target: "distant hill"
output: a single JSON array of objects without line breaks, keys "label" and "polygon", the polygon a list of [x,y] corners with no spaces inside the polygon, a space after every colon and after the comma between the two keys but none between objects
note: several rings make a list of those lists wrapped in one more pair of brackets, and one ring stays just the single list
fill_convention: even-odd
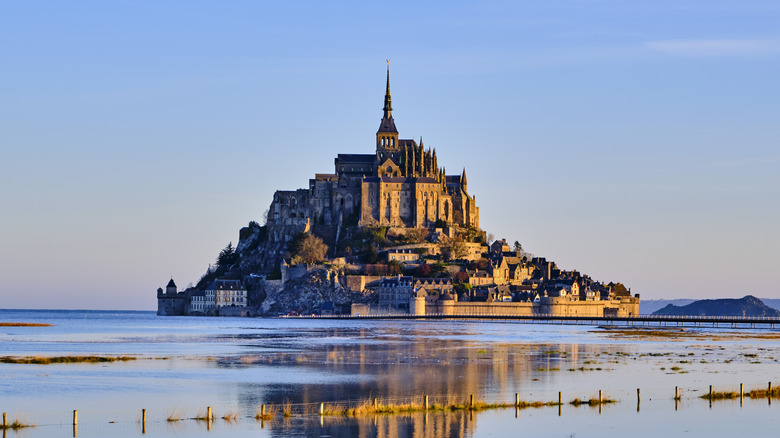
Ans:
[{"label": "distant hill", "polygon": [[683,306],[692,303],[697,300],[691,299],[679,299],[667,300],[663,299],[653,300],[648,300],[642,299],[640,302],[639,313],[642,315],[646,315],[651,314],[660,309],[665,307],[670,304],[674,304],[676,306]]},{"label": "distant hill", "polygon": [[689,304],[681,306],[670,304],[652,313],[654,315],[674,315],[717,316],[757,316],[780,317],[780,311],[767,306],[759,299],[753,296],[749,295],[739,299],[712,299],[695,301]]}]

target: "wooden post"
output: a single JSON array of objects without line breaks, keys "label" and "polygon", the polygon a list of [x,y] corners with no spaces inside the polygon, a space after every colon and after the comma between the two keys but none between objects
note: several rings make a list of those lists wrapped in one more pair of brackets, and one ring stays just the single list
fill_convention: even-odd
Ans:
[{"label": "wooden post", "polygon": [[261,406],[261,418],[264,418],[266,414],[266,406],[267,405],[263,404]]},{"label": "wooden post", "polygon": [[469,405],[472,409],[474,405],[474,398],[473,394],[470,394],[470,398]]},{"label": "wooden post", "polygon": [[145,429],[146,425],[146,409],[142,409],[141,421],[142,423],[142,434],[144,434],[146,433]]},{"label": "wooden post", "polygon": [[743,396],[743,385],[744,384],[740,383],[740,391],[739,389],[740,402],[742,402]]},{"label": "wooden post", "polygon": [[374,398],[373,401],[373,408],[377,410],[378,404],[377,398]]},{"label": "wooden post", "polygon": [[561,405],[562,403],[562,393],[560,392],[558,392],[558,404]]},{"label": "wooden post", "polygon": [[637,388],[637,400],[638,402],[641,401],[641,397],[640,388]]},{"label": "wooden post", "polygon": [[768,396],[772,397],[771,396],[772,386],[771,380],[769,383],[768,381],[768,388],[767,393],[768,391]]},{"label": "wooden post", "polygon": [[598,397],[598,401],[600,405],[602,402],[602,390],[599,390]]},{"label": "wooden post", "polygon": [[515,406],[519,406],[520,404],[520,402],[519,393],[516,393],[515,396]]},{"label": "wooden post", "polygon": [[8,425],[7,424],[7,415],[4,411],[3,416],[3,428],[4,430],[7,429]]},{"label": "wooden post", "polygon": [[319,415],[322,416],[324,415],[324,403],[320,403]]},{"label": "wooden post", "polygon": [[679,387],[677,386],[675,386],[675,400],[679,400],[680,398],[680,394]]},{"label": "wooden post", "polygon": [[206,416],[208,421],[210,421],[212,418],[212,409],[209,405],[209,407],[207,407],[207,412]]},{"label": "wooden post", "polygon": [[429,408],[429,399],[428,395],[425,395],[424,400],[424,404],[425,410],[428,410]]},{"label": "wooden post", "polygon": [[78,420],[78,412],[79,411],[75,410],[73,412],[73,425],[76,426],[77,426]]}]

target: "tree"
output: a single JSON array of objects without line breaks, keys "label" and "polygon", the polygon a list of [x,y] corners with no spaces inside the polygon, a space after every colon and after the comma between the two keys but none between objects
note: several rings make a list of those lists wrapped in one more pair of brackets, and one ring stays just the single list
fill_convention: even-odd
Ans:
[{"label": "tree", "polygon": [[303,263],[310,264],[315,264],[325,260],[328,248],[321,238],[308,234],[298,242],[297,248],[293,248],[295,257],[300,259]]},{"label": "tree", "polygon": [[449,259],[454,260],[460,259],[464,257],[468,254],[468,249],[464,241],[458,238],[454,238],[451,242],[446,251]]},{"label": "tree", "polygon": [[219,254],[217,261],[217,268],[228,268],[239,260],[240,256],[236,253],[231,241]]},{"label": "tree", "polygon": [[378,260],[378,254],[373,244],[369,243],[367,252],[366,253],[363,258],[364,263],[371,264],[375,264]]},{"label": "tree", "polygon": [[387,263],[388,270],[387,274],[390,275],[398,275],[402,273],[403,267],[401,263],[396,260],[392,260]]},{"label": "tree", "polygon": [[469,279],[469,277],[467,273],[462,271],[455,273],[453,277],[453,282],[454,284],[458,284],[467,283]]},{"label": "tree", "polygon": [[430,277],[432,272],[431,265],[426,263],[421,263],[416,270],[415,275],[417,277]]}]

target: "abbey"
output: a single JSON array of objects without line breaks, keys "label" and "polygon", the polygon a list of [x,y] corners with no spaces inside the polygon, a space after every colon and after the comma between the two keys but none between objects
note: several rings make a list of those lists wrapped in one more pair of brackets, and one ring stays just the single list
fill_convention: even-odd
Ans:
[{"label": "abbey", "polygon": [[269,241],[288,241],[296,232],[307,231],[312,224],[337,225],[347,218],[357,218],[359,226],[380,225],[395,227],[432,227],[435,223],[479,228],[479,211],[474,197],[468,194],[465,168],[460,175],[446,175],[444,167],[439,167],[436,150],[425,149],[421,138],[419,143],[412,139],[400,139],[392,114],[389,73],[388,69],[383,114],[376,136],[375,154],[337,154],[334,173],[318,174],[310,180],[308,189],[275,192],[268,216]]}]

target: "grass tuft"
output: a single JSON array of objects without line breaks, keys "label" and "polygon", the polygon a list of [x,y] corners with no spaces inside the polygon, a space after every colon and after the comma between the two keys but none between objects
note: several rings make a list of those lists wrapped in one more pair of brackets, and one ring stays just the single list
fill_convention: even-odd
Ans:
[{"label": "grass tuft", "polygon": [[264,415],[262,414],[261,407],[258,407],[255,417],[256,420],[261,420],[266,421],[270,420],[278,415],[277,408],[271,405],[267,405],[266,410]]},{"label": "grass tuft", "polygon": [[120,361],[129,361],[138,359],[132,356],[28,356],[24,357],[4,356],[0,358],[0,363],[17,364],[44,364],[77,363],[100,363]]},{"label": "grass tuft", "polygon": [[[743,393],[743,397],[756,398],[776,398],[780,397],[780,387],[774,387],[769,390],[768,388],[764,389],[754,389]],[[712,391],[711,396],[709,392],[699,397],[706,400],[723,400],[736,399],[740,397],[739,392],[733,391]]]},{"label": "grass tuft", "polygon": [[601,401],[597,398],[592,398],[584,401],[578,398],[576,398],[569,403],[571,405],[577,407],[582,405],[595,406],[606,404],[616,403],[616,400],[602,397]]},{"label": "grass tuft", "polygon": [[5,425],[1,424],[0,425],[0,430],[4,431],[9,429],[12,430],[16,430],[35,427],[36,426],[31,424],[25,423],[23,423],[19,417],[15,421],[10,424]]},{"label": "grass tuft", "polygon": [[0,322],[0,327],[48,327],[52,326],[52,324],[44,323],[36,323],[14,322]]},{"label": "grass tuft", "polygon": [[[323,416],[337,416],[360,417],[381,414],[402,414],[426,411],[425,405],[421,403],[412,402],[391,404],[379,403],[375,405],[370,400],[366,400],[355,407],[351,407],[335,404],[325,404],[323,408]],[[517,403],[489,403],[475,400],[472,405],[467,401],[458,401],[453,397],[449,397],[445,403],[429,403],[427,411],[449,412],[460,411],[479,411],[514,407],[522,409],[529,408],[539,408],[547,406],[557,406],[558,402],[524,401]]]},{"label": "grass tuft", "polygon": [[238,412],[234,411],[228,411],[221,416],[222,419],[226,421],[231,422],[237,421],[238,417]]}]

